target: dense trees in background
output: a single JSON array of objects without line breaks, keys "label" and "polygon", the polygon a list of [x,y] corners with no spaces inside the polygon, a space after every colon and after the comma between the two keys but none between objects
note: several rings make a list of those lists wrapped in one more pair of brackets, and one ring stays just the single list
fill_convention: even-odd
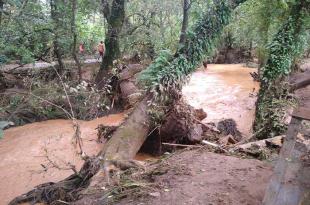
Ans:
[{"label": "dense trees in background", "polygon": [[[72,56],[72,49],[77,49],[76,45],[83,42],[88,53],[93,55],[99,40],[105,40],[107,45],[107,54],[102,68],[110,66],[113,60],[123,54],[139,53],[142,57],[153,58],[158,54],[160,50],[167,49],[174,51],[178,48],[179,39],[183,43],[187,24],[191,26],[203,13],[208,11],[212,1],[206,0],[169,0],[165,1],[151,0],[112,1],[104,0],[78,0],[74,1],[52,0],[41,1],[37,0],[22,1],[18,0],[0,0],[0,19],[1,24],[0,33],[0,62],[4,63],[13,60],[18,60],[22,63],[28,63],[40,59],[45,59],[48,54],[53,53],[53,57],[57,58],[61,66],[61,60]],[[234,48],[242,47],[258,58],[261,68],[265,64],[268,56],[267,46],[289,14],[289,5],[294,1],[269,1],[265,0],[259,1],[249,0],[235,11],[232,22],[226,29],[221,38],[222,45],[226,46],[226,42]],[[72,29],[67,29],[70,24]]]},{"label": "dense trees in background", "polygon": [[[182,9],[183,5],[183,1],[172,1],[174,0],[160,1],[156,0],[142,1],[134,0],[130,1],[78,0],[74,1],[52,0],[44,0],[46,1],[34,0],[23,1],[17,0],[2,0],[0,3],[1,25],[0,32],[0,63],[4,63],[16,60],[22,64],[33,62],[36,60],[47,60],[47,56],[55,58],[59,63],[61,68],[63,59],[73,57],[72,49],[77,49],[76,45],[83,42],[88,53],[94,55],[97,43],[102,40],[107,42],[107,53],[103,67],[109,66],[113,60],[118,57],[120,53],[127,54],[138,53],[143,57],[147,57],[154,58],[160,50],[169,48],[176,51],[181,28],[183,16]],[[192,20],[188,22],[191,25],[193,21],[203,14],[200,13],[207,9],[208,1],[198,0],[191,2],[192,8],[187,16],[191,16]]]}]

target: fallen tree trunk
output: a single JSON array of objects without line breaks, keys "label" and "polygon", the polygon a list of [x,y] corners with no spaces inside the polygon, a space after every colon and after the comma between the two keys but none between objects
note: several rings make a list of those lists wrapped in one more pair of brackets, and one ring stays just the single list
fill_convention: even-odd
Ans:
[{"label": "fallen tree trunk", "polygon": [[291,88],[291,92],[293,92],[297,90],[307,86],[310,85],[310,72],[307,72],[302,74],[304,76],[302,76],[297,80],[295,81],[297,82],[292,83]]},{"label": "fallen tree trunk", "polygon": [[99,155],[106,160],[120,161],[133,159],[147,137],[150,127],[150,119],[148,113],[147,114],[148,108],[147,102],[149,97],[145,97],[136,107],[135,109],[127,119],[113,134],[111,139],[105,145],[102,151]]},{"label": "fallen tree trunk", "polygon": [[265,147],[269,145],[273,146],[277,146],[281,147],[283,139],[286,136],[277,136],[273,138],[264,139],[266,140],[261,140],[244,144],[234,147],[234,149],[237,149],[246,150],[252,147],[253,145],[259,147]]}]

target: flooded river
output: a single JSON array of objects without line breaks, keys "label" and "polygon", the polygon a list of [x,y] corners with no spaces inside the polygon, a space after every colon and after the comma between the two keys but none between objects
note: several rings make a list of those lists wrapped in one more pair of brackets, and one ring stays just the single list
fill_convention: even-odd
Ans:
[{"label": "flooded river", "polygon": [[[0,190],[0,205],[5,205],[13,198],[30,190],[35,186],[47,182],[56,182],[69,176],[73,171],[69,169],[70,167],[69,163],[75,166],[77,170],[81,167],[83,162],[72,144],[72,140],[74,132],[71,120],[50,120],[31,124],[6,130],[4,134],[4,138],[0,140],[0,179],[1,183]],[[83,140],[83,148],[85,153],[90,156],[97,154],[103,145],[96,142],[97,136],[97,128],[99,124],[118,126],[123,120],[126,114],[116,114],[86,122],[87,121],[80,121],[81,131],[81,136]],[[56,162],[54,165],[48,161]]]},{"label": "flooded river", "polygon": [[[69,163],[75,166],[78,171],[83,162],[77,154],[72,142],[72,138],[74,132],[71,121],[67,120],[51,120],[31,124],[6,130],[4,134],[4,138],[0,140],[0,205],[5,205],[14,197],[32,189],[36,185],[51,181],[55,182],[64,179],[74,172],[70,168]],[[203,108],[208,114],[206,121],[216,121],[226,118],[232,118],[236,120],[240,130],[247,135],[251,132],[251,125],[254,118],[254,109],[255,97],[250,97],[250,94],[256,94],[259,87],[258,83],[254,83],[249,73],[254,69],[247,68],[242,65],[209,65],[208,71],[202,70],[198,71],[193,74],[189,83],[183,91],[186,100],[192,105],[197,108]],[[110,125],[118,125],[126,118],[124,113],[109,116],[93,120],[88,122],[84,121],[80,121],[83,143],[83,148],[87,155],[93,155],[97,154],[103,145],[96,142],[97,136],[97,131],[96,129],[99,124]],[[150,157],[142,154],[137,156],[136,160],[144,160]]]},{"label": "flooded river", "polygon": [[249,136],[251,133],[251,127],[254,119],[256,95],[259,88],[259,83],[253,81],[253,80],[249,73],[255,71],[255,69],[246,67],[242,64],[229,64],[225,65],[221,64],[209,64],[207,70],[202,69],[193,74],[188,85],[184,87],[183,94],[187,102],[195,108],[202,108],[209,116],[204,120],[207,122],[216,122],[222,120],[220,119],[232,118],[236,121],[239,129],[245,136]]}]

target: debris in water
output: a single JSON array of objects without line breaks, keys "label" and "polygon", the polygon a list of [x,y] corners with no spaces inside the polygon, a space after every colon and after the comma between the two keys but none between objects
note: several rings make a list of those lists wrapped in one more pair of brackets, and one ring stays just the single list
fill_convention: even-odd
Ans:
[{"label": "debris in water", "polygon": [[240,141],[242,137],[242,136],[241,132],[237,129],[237,125],[235,121],[236,120],[230,119],[226,119],[219,122],[217,127],[221,132],[223,134],[226,136],[228,135],[232,135],[236,141]]}]

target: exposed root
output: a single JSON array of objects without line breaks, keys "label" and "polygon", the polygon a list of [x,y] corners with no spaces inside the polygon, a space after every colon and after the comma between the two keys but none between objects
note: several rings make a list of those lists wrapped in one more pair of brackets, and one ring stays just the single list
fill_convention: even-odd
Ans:
[{"label": "exposed root", "polygon": [[191,144],[196,143],[201,141],[202,139],[201,137],[203,133],[202,126],[197,122],[196,115],[194,108],[180,100],[169,113],[160,129],[160,133],[162,141],[163,142],[173,143],[178,144]]},{"label": "exposed root", "polygon": [[8,204],[10,205],[14,205],[28,202],[34,204],[42,202],[47,204],[51,204],[56,201],[59,200],[67,202],[74,201],[78,199],[80,190],[88,186],[90,178],[95,175],[99,170],[100,166],[99,165],[99,160],[95,158],[89,158],[84,164],[80,171],[76,174],[74,174],[63,180],[57,183],[50,182],[48,183],[42,184],[34,188],[34,189],[27,193],[17,197]]}]

